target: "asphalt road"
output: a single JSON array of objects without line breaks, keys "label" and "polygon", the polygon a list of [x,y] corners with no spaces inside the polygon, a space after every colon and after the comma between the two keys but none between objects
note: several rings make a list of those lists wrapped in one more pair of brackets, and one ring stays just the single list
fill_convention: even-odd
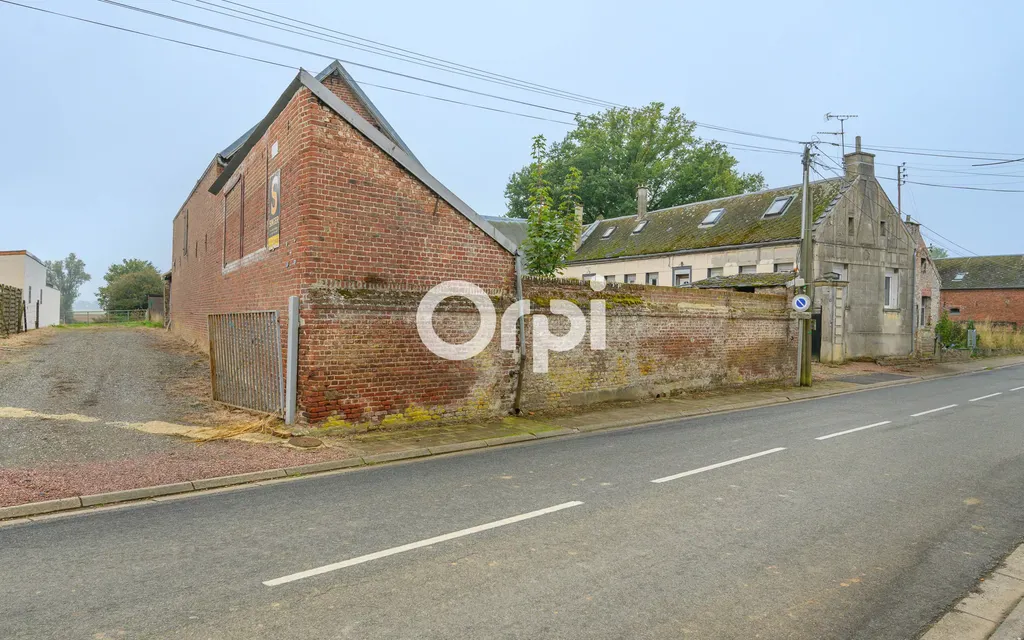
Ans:
[{"label": "asphalt road", "polygon": [[[0,527],[0,638],[617,638],[914,638],[1024,538],[1024,366],[787,405],[431,459]],[[817,438],[870,425],[876,426],[824,439]],[[302,572],[324,567],[332,570],[306,577]],[[424,546],[413,543],[457,533]]]}]

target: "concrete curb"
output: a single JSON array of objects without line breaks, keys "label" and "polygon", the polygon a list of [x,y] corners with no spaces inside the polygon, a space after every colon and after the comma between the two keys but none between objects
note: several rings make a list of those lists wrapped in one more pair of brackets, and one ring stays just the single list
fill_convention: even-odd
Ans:
[{"label": "concrete curb", "polygon": [[[704,408],[665,418],[642,421],[624,419],[595,425],[582,425],[577,428],[563,428],[471,441],[317,463],[202,479],[177,483],[10,506],[0,508],[0,525],[12,524],[17,519],[105,505],[150,500],[163,496],[225,488],[268,481],[278,481],[302,476],[425,457],[599,431],[660,425],[670,422],[782,404],[792,403],[854,393],[1018,366],[1023,363],[1015,363],[995,367],[928,376],[916,376],[909,379],[878,383],[861,388],[794,395],[755,401],[724,404],[714,409]],[[1024,583],[1024,556],[1022,556],[1020,576],[1014,575]],[[1024,609],[1021,614],[1024,623]]]}]

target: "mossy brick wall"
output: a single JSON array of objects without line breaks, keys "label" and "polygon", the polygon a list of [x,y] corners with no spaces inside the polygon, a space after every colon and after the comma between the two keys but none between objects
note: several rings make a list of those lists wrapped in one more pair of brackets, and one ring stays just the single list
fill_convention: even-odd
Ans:
[{"label": "mossy brick wall", "polygon": [[[699,389],[753,382],[790,380],[796,375],[797,330],[785,296],[741,293],[731,291],[610,284],[601,292],[594,292],[588,285],[574,280],[525,279],[524,296],[530,299],[533,313],[548,313],[550,332],[560,336],[568,329],[568,318],[549,314],[550,299],[563,299],[576,303],[588,317],[588,333],[580,344],[569,352],[550,352],[548,374],[536,374],[528,357],[523,385],[523,407],[530,410],[614,400],[638,399]],[[590,349],[590,299],[601,298],[606,302],[606,350]],[[527,322],[527,344],[532,342],[532,322]]]},{"label": "mossy brick wall", "polygon": [[[420,339],[416,324],[416,310],[427,290],[423,287],[360,283],[322,282],[310,288],[303,302],[300,348],[299,403],[310,423],[328,419],[327,424],[340,427],[364,423],[393,426],[445,419],[472,419],[506,415],[511,411],[517,361],[513,352],[501,350],[497,332],[485,351],[470,359],[461,361],[446,360],[430,352]],[[448,343],[464,343],[473,337],[481,321],[475,307],[464,298],[449,298],[433,313],[436,333]],[[499,313],[515,301],[505,290],[488,292]]]},{"label": "mossy brick wall", "polygon": [[941,293],[941,303],[943,312],[953,308],[959,308],[960,314],[949,316],[954,320],[960,322],[974,321],[1013,324],[1018,328],[1024,328],[1024,289],[994,289],[960,290],[945,289]]},{"label": "mossy brick wall", "polygon": [[21,327],[22,315],[21,309],[22,295],[22,289],[0,284],[0,337],[6,337],[11,334],[19,332]]}]

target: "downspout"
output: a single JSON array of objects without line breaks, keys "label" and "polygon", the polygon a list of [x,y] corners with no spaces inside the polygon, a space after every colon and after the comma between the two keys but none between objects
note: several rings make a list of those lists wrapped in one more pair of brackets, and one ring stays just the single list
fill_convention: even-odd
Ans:
[{"label": "downspout", "polygon": [[515,258],[516,296],[518,307],[518,326],[519,352],[517,366],[518,370],[515,393],[513,404],[513,411],[516,416],[522,414],[521,401],[522,386],[525,369],[525,363],[526,343],[522,278],[524,269],[522,248],[517,248]]},{"label": "downspout", "polygon": [[916,245],[913,254],[913,260],[911,274],[911,288],[912,294],[911,298],[912,306],[911,313],[912,325],[912,329],[911,333],[912,339],[910,354],[912,357],[916,352],[916,337],[918,321],[917,315],[918,301],[918,296],[916,288],[918,251]]}]

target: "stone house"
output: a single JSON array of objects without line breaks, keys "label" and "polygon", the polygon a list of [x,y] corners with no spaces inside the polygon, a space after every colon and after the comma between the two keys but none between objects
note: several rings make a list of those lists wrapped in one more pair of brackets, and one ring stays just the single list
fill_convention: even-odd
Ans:
[{"label": "stone house", "polygon": [[[708,279],[759,276],[755,289],[786,284],[801,275],[815,283],[815,328],[814,351],[824,362],[839,362],[852,358],[904,356],[914,352],[917,260],[920,249],[911,229],[905,225],[874,175],[874,155],[861,151],[859,137],[855,152],[846,155],[844,176],[810,183],[813,218],[814,263],[811,269],[799,269],[802,185],[777,188],[648,212],[641,188],[637,214],[594,222],[584,230],[575,254],[561,273],[565,277],[680,287],[687,287]],[[727,287],[742,290],[750,283],[736,282]],[[770,283],[761,283],[768,274],[790,274],[773,277]]]},{"label": "stone house", "polygon": [[908,214],[905,223],[917,243],[917,273],[915,279],[915,338],[914,342],[918,356],[934,356],[935,346],[935,324],[939,321],[941,310],[940,301],[941,277],[935,262],[931,257],[920,230],[920,223],[914,222]]},{"label": "stone house", "polygon": [[944,258],[935,261],[941,280],[941,308],[955,321],[989,322],[1018,329],[1024,327],[1024,255],[1004,255],[958,258]]}]

